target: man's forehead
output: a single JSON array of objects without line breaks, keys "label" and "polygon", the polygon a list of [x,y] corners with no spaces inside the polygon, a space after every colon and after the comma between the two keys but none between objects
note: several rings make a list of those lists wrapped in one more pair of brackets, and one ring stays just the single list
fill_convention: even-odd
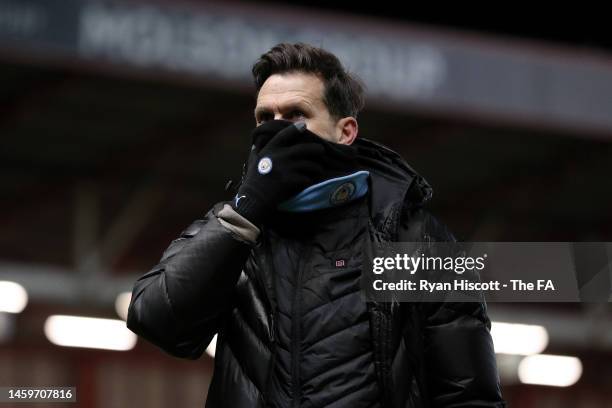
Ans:
[{"label": "man's forehead", "polygon": [[277,105],[293,105],[298,103],[315,104],[322,100],[322,83],[319,78],[314,75],[308,74],[292,74],[280,75],[276,74],[269,77],[263,85],[260,90],[257,97],[257,107],[272,109]]}]

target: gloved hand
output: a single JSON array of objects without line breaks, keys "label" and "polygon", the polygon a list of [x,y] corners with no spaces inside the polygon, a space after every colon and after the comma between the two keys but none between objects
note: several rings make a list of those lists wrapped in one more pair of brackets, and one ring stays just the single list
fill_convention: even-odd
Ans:
[{"label": "gloved hand", "polygon": [[263,225],[279,204],[311,185],[320,181],[323,177],[323,170],[318,162],[325,153],[326,149],[321,138],[306,130],[306,124],[302,122],[294,122],[283,120],[271,120],[255,128],[251,135],[252,142],[250,155],[245,165],[242,182],[232,203],[232,207],[241,215],[257,226]]}]

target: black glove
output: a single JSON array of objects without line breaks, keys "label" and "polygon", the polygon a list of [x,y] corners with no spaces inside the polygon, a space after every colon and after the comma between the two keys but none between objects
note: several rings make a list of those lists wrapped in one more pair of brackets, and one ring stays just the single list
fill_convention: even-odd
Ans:
[{"label": "black glove", "polygon": [[288,199],[309,186],[322,180],[324,174],[319,162],[326,151],[325,145],[320,137],[306,130],[305,122],[294,122],[283,120],[271,120],[255,128],[251,135],[252,140],[251,151],[245,165],[242,182],[232,203],[232,207],[241,215],[258,226],[264,223],[275,210],[278,204]]}]

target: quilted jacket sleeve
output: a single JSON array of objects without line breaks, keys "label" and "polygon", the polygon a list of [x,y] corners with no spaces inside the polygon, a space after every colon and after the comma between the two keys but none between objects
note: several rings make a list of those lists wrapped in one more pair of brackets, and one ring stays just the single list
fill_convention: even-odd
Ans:
[{"label": "quilted jacket sleeve", "polygon": [[218,330],[223,314],[231,305],[235,285],[252,248],[257,245],[259,230],[253,225],[233,211],[225,202],[219,202],[212,207],[203,218],[192,223],[169,246],[164,252],[159,263],[135,282],[128,311],[127,327],[134,332],[173,356],[195,360],[200,357]]},{"label": "quilted jacket sleeve", "polygon": [[[505,407],[506,404],[502,397],[493,344],[490,332],[491,323],[487,313],[486,303],[484,299],[480,302],[424,302],[417,305],[421,320],[422,336],[424,380],[425,391],[431,407]],[[446,227],[424,209],[417,209],[405,219],[400,232],[399,241],[407,241],[421,242],[425,240],[434,241],[456,242],[455,238]]]}]

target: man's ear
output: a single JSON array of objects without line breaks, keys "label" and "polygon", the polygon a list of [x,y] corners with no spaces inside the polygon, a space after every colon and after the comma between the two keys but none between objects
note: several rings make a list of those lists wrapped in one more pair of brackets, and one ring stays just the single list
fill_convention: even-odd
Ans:
[{"label": "man's ear", "polygon": [[342,144],[351,145],[354,141],[357,136],[358,132],[358,122],[354,117],[350,116],[341,119],[337,122],[336,127],[337,143]]}]

